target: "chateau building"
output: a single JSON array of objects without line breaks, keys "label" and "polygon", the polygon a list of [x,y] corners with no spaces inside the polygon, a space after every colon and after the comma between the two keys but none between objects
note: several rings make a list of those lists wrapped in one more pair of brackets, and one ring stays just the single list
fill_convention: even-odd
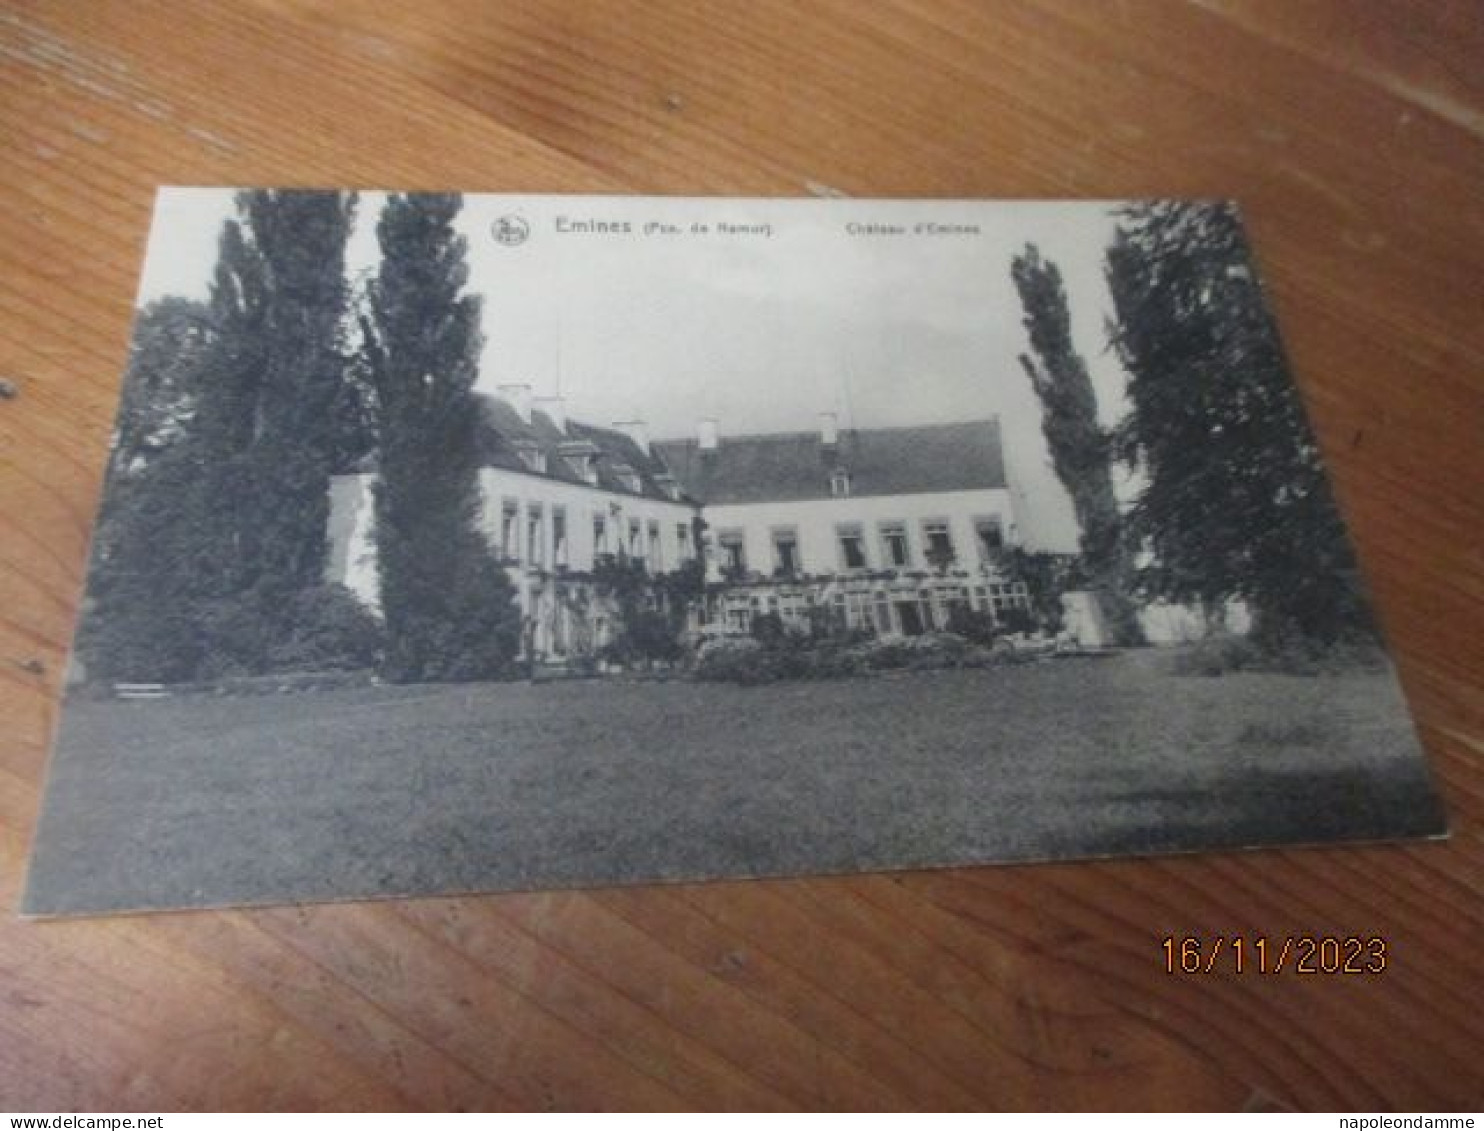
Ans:
[{"label": "chateau building", "polygon": [[1024,586],[1001,576],[996,565],[1002,550],[1016,539],[1012,500],[1006,481],[999,425],[995,419],[910,427],[841,430],[832,414],[822,414],[815,431],[719,437],[716,421],[704,421],[695,440],[660,442],[654,451],[700,505],[709,534],[708,579],[727,584],[711,588],[705,613],[723,631],[746,632],[754,615],[774,612],[788,625],[803,626],[821,605],[840,623],[889,635],[914,635],[944,627],[955,606],[997,614],[1029,602]]},{"label": "chateau building", "polygon": [[[694,559],[696,551],[694,524],[698,511],[663,464],[649,453],[642,422],[602,428],[567,418],[561,398],[533,398],[527,385],[506,385],[494,396],[479,396],[480,427],[478,434],[483,532],[514,585],[526,625],[525,646],[544,658],[592,655],[614,636],[616,610],[595,584],[591,573],[605,555],[641,561],[651,575],[669,572]],[[372,494],[374,462],[332,479],[328,579],[345,585],[374,610],[380,610]]]},{"label": "chateau building", "polygon": [[[614,637],[616,610],[592,576],[604,556],[642,561],[651,576],[670,572],[703,557],[707,595],[686,613],[689,628],[705,634],[748,633],[753,617],[770,612],[800,628],[824,613],[842,624],[886,634],[913,635],[945,626],[955,606],[996,614],[1029,604],[1025,588],[996,571],[998,552],[1017,539],[997,420],[991,419],[915,427],[842,430],[827,413],[814,431],[723,437],[715,420],[702,421],[694,438],[649,442],[643,421],[622,422],[605,429],[568,418],[560,398],[532,398],[528,385],[510,385],[478,400],[483,531],[515,586],[526,624],[526,647],[541,659],[591,655]],[[372,497],[376,468],[370,463],[332,480],[328,579],[346,585],[373,609],[379,608]]]}]

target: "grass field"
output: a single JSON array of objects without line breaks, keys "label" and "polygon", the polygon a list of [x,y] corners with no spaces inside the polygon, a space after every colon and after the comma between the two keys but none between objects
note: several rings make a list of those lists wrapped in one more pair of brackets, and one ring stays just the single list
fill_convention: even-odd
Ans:
[{"label": "grass field", "polygon": [[27,908],[41,913],[882,868],[1438,833],[1442,820],[1393,678],[1379,673],[1309,678],[1241,673],[1216,679],[1165,675],[1166,657],[1145,653],[984,670],[937,672],[765,687],[621,681],[346,689],[306,695],[72,703],[65,713]]}]

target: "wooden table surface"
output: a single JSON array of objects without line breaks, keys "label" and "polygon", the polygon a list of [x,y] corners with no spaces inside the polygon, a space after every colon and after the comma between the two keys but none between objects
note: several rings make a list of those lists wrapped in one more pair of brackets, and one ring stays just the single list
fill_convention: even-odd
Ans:
[{"label": "wooden table surface", "polygon": [[[1484,238],[1484,8],[1474,2],[936,3],[410,4],[284,0],[207,4],[9,2],[0,13],[0,372],[18,392],[0,403],[0,903],[0,1109],[898,1107],[1480,1108],[1484,1095]],[[1125,862],[33,923],[14,917],[128,334],[133,290],[156,183],[722,194],[1001,197],[1235,196],[1244,201],[1288,341],[1454,820],[1450,844],[1264,852]],[[1379,977],[1167,976],[1159,944],[1165,934],[1383,934],[1392,963]]]}]

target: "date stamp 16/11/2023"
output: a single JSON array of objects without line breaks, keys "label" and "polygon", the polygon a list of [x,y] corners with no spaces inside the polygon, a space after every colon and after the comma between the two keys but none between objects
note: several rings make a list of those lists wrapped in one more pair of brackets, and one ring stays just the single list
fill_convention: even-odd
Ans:
[{"label": "date stamp 16/11/2023", "polygon": [[1326,935],[1271,937],[1257,935],[1169,936],[1160,941],[1165,973],[1173,975],[1192,975],[1225,973],[1242,974],[1348,975],[1353,976],[1378,975],[1388,968],[1389,957],[1387,940],[1379,936],[1332,936]]}]

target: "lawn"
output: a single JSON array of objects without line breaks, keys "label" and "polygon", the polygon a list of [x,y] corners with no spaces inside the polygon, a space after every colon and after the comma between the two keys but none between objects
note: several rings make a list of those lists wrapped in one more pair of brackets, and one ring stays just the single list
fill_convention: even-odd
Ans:
[{"label": "lawn", "polygon": [[730,685],[618,681],[342,689],[311,694],[72,703],[64,714],[27,909],[63,912],[885,868],[1437,833],[1442,821],[1393,677],[1384,673],[1299,677],[1244,673],[1211,678],[1166,675],[1167,656],[1141,652],[1114,658],[743,688]]}]

